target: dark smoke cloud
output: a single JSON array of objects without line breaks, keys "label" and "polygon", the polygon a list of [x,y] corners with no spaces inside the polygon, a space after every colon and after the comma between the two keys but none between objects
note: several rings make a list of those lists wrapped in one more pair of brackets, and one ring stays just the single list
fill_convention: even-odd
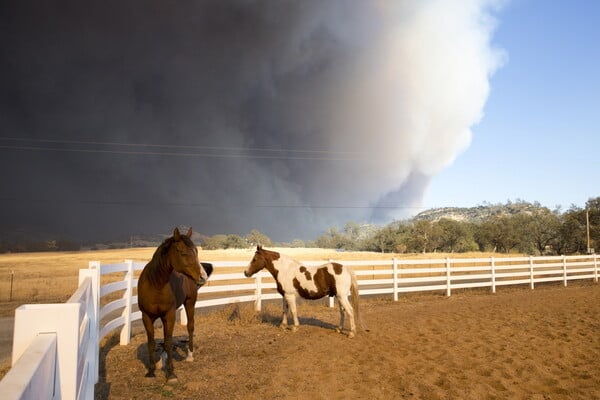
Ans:
[{"label": "dark smoke cloud", "polygon": [[480,119],[489,90],[489,78],[499,64],[500,54],[490,46],[495,1],[405,1],[215,1],[195,2],[151,2],[10,1],[0,4],[0,55],[4,61],[0,71],[1,176],[3,183],[0,199],[3,231],[22,226],[73,237],[104,238],[140,233],[168,232],[176,225],[190,225],[203,234],[244,233],[256,228],[277,240],[316,237],[324,228],[353,220],[384,222],[415,212],[432,178],[470,144],[470,127]]}]

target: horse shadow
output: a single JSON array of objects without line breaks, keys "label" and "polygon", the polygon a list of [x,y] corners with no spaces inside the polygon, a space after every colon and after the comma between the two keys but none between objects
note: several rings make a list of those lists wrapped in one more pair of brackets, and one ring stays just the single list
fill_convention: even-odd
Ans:
[{"label": "horse shadow", "polygon": [[[267,309],[260,312],[259,317],[259,322],[270,325],[274,327],[280,327],[282,321],[283,311],[280,304],[278,311],[274,304],[270,307],[266,307]],[[298,318],[300,326],[312,326],[327,329],[334,330],[338,328],[338,326],[314,317],[300,316],[303,310],[302,304],[306,301],[298,301]],[[288,328],[293,327],[293,322],[291,316],[288,319]],[[310,300],[312,304],[320,302],[318,301]],[[327,304],[324,300],[323,305]],[[336,315],[338,315],[336,308]]]},{"label": "horse shadow", "polygon": [[[172,339],[173,361],[182,361],[186,359],[187,355],[187,348],[189,340],[187,336],[173,336]],[[149,360],[147,342],[139,344],[136,350],[136,357],[147,369]],[[159,362],[164,352],[164,339],[160,338],[155,340],[156,342],[156,346],[154,354],[154,360]],[[164,366],[159,369],[163,370]]]},{"label": "horse shadow", "polygon": [[[99,379],[95,386],[94,400],[107,400],[111,398],[111,383],[106,381],[106,355],[114,348],[120,346],[120,338],[118,334],[113,334],[107,338],[105,343],[100,347],[99,360]],[[187,335],[173,336],[173,361],[182,361],[186,359],[187,355],[187,348],[188,338]],[[145,373],[148,367],[149,360],[147,343],[145,340],[136,347],[136,359],[143,365],[144,371],[139,373]],[[155,361],[161,360],[161,356],[164,349],[164,338],[157,338],[156,342]],[[144,334],[143,327],[138,328],[136,334]],[[165,370],[161,365],[157,372]]]}]

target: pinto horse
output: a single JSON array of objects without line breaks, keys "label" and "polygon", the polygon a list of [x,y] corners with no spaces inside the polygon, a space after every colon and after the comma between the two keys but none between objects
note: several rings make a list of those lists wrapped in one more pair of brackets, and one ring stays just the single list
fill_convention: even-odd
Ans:
[{"label": "pinto horse", "polygon": [[[285,329],[288,324],[288,314],[291,309],[294,325],[291,330],[296,331],[299,325],[296,306],[296,296],[313,300],[328,296],[337,298],[340,309],[340,324],[336,331],[343,332],[345,312],[350,320],[350,329],[349,338],[355,337],[356,331],[355,319],[360,322],[359,313],[359,301],[357,280],[352,270],[338,263],[332,262],[317,267],[305,266],[292,258],[276,252],[267,250],[258,245],[255,254],[244,273],[246,277],[250,277],[264,268],[268,270],[276,281],[277,289],[283,298],[283,315],[281,327]],[[348,296],[351,292],[352,296],[352,306],[348,300]]]},{"label": "pinto horse", "polygon": [[160,317],[164,330],[164,349],[167,356],[165,369],[167,382],[175,382],[177,378],[173,371],[172,348],[172,337],[176,316],[176,311],[183,303],[187,317],[187,329],[189,337],[188,350],[186,361],[193,361],[194,312],[198,289],[205,284],[212,271],[212,264],[206,263],[199,263],[197,249],[191,240],[192,230],[188,230],[187,234],[181,235],[176,227],[172,236],[166,239],[156,250],[151,260],[144,268],[139,278],[138,285],[138,304],[147,336],[148,342],[149,363],[147,377],[155,377],[155,367],[154,353],[156,345],[154,337],[154,322]]}]

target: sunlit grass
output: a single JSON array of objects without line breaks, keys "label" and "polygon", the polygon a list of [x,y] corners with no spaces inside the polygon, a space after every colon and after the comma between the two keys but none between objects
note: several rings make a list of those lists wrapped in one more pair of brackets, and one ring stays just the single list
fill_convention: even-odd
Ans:
[{"label": "sunlit grass", "polygon": [[[65,302],[77,288],[79,270],[87,268],[89,261],[99,261],[103,263],[115,263],[130,259],[137,261],[146,261],[151,258],[156,248],[133,248],[129,249],[103,250],[75,252],[51,252],[0,254],[0,316],[10,315],[19,304],[32,303],[50,303]],[[487,257],[493,254],[481,253],[471,253],[449,254],[440,253],[430,254],[395,254],[387,253],[338,251],[330,249],[294,248],[270,248],[298,259],[307,261],[350,260],[365,260],[390,259],[394,257],[407,259],[442,258],[448,256],[464,258]],[[202,261],[251,261],[255,248],[248,249],[201,250],[199,256]]]}]

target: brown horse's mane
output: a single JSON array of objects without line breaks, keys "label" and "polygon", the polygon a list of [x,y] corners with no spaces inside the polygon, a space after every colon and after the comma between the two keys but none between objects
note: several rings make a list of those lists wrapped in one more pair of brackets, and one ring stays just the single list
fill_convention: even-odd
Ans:
[{"label": "brown horse's mane", "polygon": [[[163,242],[156,250],[153,255],[151,260],[148,265],[147,272],[148,279],[153,286],[159,286],[161,282],[166,282],[172,270],[172,266],[168,263],[168,253],[172,244],[176,242],[175,237],[169,237],[163,241]],[[180,239],[185,243],[187,247],[193,247],[193,243],[190,238],[181,234]]]}]

